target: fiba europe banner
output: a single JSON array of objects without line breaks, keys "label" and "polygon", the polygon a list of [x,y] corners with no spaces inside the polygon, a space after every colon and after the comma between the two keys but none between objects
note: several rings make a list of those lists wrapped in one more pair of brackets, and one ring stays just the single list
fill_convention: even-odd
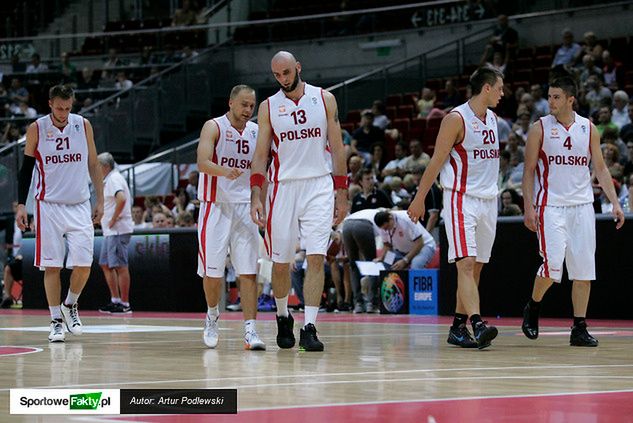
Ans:
[{"label": "fiba europe banner", "polygon": [[39,415],[72,414],[91,414],[106,415],[129,414],[237,414],[237,389],[207,389],[185,390],[150,389],[142,390],[123,389],[85,390],[61,389],[10,389],[10,414],[35,414]]},{"label": "fiba europe banner", "polygon": [[439,273],[437,269],[421,269],[423,270],[400,271],[380,271],[380,284],[381,314],[405,314],[438,315],[438,289]]}]

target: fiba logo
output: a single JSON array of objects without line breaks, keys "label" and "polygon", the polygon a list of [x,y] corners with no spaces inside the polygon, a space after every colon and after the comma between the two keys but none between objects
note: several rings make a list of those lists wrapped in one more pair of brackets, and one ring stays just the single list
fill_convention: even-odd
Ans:
[{"label": "fiba logo", "polygon": [[398,273],[388,273],[383,279],[381,286],[381,297],[384,308],[391,313],[398,313],[403,307],[405,300],[405,285]]}]

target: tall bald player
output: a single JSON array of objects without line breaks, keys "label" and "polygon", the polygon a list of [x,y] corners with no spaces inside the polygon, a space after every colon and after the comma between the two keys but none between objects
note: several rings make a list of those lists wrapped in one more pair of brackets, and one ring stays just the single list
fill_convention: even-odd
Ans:
[{"label": "tall bald player", "polygon": [[530,128],[525,154],[523,181],[523,191],[525,211],[524,221],[527,228],[537,233],[540,254],[543,262],[536,275],[531,299],[524,309],[523,332],[530,340],[538,337],[538,320],[541,300],[554,281],[561,282],[563,261],[572,280],[573,325],[570,336],[570,345],[593,347],[598,346],[598,341],[588,333],[585,319],[590,293],[590,281],[595,279],[595,251],[596,247],[594,201],[590,166],[613,207],[617,230],[624,224],[624,215],[619,203],[610,173],[603,159],[598,130],[590,121],[574,112],[573,107],[577,91],[576,83],[570,76],[563,76],[551,81],[548,92],[550,115],[541,118]]},{"label": "tall bald player", "polygon": [[[50,342],[63,342],[65,338],[63,324],[72,335],[82,334],[82,327],[77,308],[77,300],[88,279],[93,258],[94,223],[99,223],[103,214],[103,177],[99,169],[92,127],[89,121],[78,115],[70,113],[75,98],[71,87],[58,85],[51,88],[49,94],[50,114],[40,118],[27,128],[24,160],[18,179],[19,194],[16,221],[21,231],[25,230],[28,224],[25,207],[34,167],[37,180],[35,191],[35,230],[36,234],[35,265],[44,271],[45,290],[51,316],[50,333],[48,338]],[[66,267],[73,269],[70,279],[70,287],[65,301],[60,305],[61,286],[60,273],[65,257],[65,238],[68,245],[68,256],[65,262]],[[96,204],[91,216],[89,177],[96,193]]]},{"label": "tall bald player", "polygon": [[[315,325],[324,283],[324,264],[332,223],[339,224],[348,212],[345,156],[336,101],[333,94],[301,81],[301,65],[290,53],[281,51],[275,54],[271,62],[273,75],[281,87],[278,92],[260,104],[258,113],[259,135],[252,165],[251,188],[251,218],[259,225],[266,228],[265,242],[266,250],[273,262],[272,284],[277,308],[277,343],[280,348],[291,348],[296,344],[293,331],[294,319],[288,311],[288,294],[291,286],[289,264],[294,260],[295,248],[298,238],[305,245],[308,265],[304,287],[305,309],[305,323],[300,332],[299,348],[306,351],[323,351],[324,347],[318,338]],[[261,188],[265,180],[266,165],[270,155],[272,160],[268,172],[269,187],[266,203],[267,217],[260,199]]]},{"label": "tall bald player", "polygon": [[[424,203],[425,197],[440,172],[440,181],[444,189],[444,207],[443,212],[449,247],[448,256],[449,262],[456,262],[458,274],[458,284],[455,319],[449,332],[448,343],[467,348],[486,348],[499,333],[495,327],[486,325],[481,319],[478,286],[483,265],[489,261],[496,231],[499,160],[499,149],[497,127],[497,117],[489,108],[497,105],[503,94],[503,75],[493,68],[483,67],[475,71],[470,79],[473,97],[466,103],[453,109],[442,121],[433,156],[421,179],[418,191],[407,212],[415,223],[424,215],[425,207]],[[472,324],[475,340],[471,336],[466,326],[468,315]]]},{"label": "tall bald player", "polygon": [[216,348],[219,339],[218,322],[219,315],[218,304],[222,292],[226,258],[230,248],[231,260],[240,278],[240,290],[244,319],[244,344],[246,350],[265,350],[265,345],[256,332],[257,296],[256,278],[259,240],[258,226],[250,219],[250,189],[249,182],[251,161],[256,147],[258,125],[250,121],[256,103],[254,90],[246,85],[237,85],[230,91],[229,110],[225,115],[207,121],[202,128],[197,153],[197,163],[200,174],[198,185],[198,198],[201,202],[198,227],[199,243],[198,273],[203,279],[203,285],[208,308],[203,336],[204,343],[210,348]]}]

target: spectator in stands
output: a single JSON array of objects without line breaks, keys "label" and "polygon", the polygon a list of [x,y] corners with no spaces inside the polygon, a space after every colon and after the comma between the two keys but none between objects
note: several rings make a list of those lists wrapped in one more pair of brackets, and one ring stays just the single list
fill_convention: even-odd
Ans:
[{"label": "spectator in stands", "polygon": [[186,187],[186,191],[191,201],[197,201],[198,185],[199,174],[198,171],[191,171],[188,176],[188,183]]},{"label": "spectator in stands", "polygon": [[516,112],[518,105],[518,103],[516,99],[510,83],[504,83],[503,90],[504,94],[500,101],[498,105],[495,109],[498,115],[504,118],[509,119],[513,121],[516,119]]},{"label": "spectator in stands", "polygon": [[406,157],[407,148],[406,143],[401,141],[396,144],[394,150],[395,158],[386,164],[382,170],[381,175],[384,179],[384,182],[388,184],[391,182],[391,178],[395,176],[402,177],[406,173],[403,166],[403,162]]},{"label": "spectator in stands", "polygon": [[615,61],[608,50],[604,50],[602,56],[603,67],[602,72],[605,84],[606,87],[613,91],[624,88],[624,68],[620,62]]},{"label": "spectator in stands", "polygon": [[123,71],[119,71],[116,76],[115,89],[119,90],[123,90],[131,88],[133,86],[133,82],[127,78],[126,73]]},{"label": "spectator in stands", "polygon": [[517,158],[519,162],[524,162],[524,147],[519,144],[519,135],[513,131],[509,136],[505,149],[507,151],[511,154],[516,154]]},{"label": "spectator in stands", "polygon": [[48,70],[48,66],[44,63],[41,62],[41,59],[39,54],[37,53],[33,53],[31,57],[31,62],[26,68],[26,73],[36,73],[47,72]]},{"label": "spectator in stands", "polygon": [[583,51],[580,45],[574,42],[574,37],[572,31],[567,28],[563,30],[562,35],[563,42],[561,46],[555,54],[552,64],[552,68],[560,66],[567,68],[573,67],[578,63]]},{"label": "spectator in stands", "polygon": [[373,125],[379,128],[384,131],[389,126],[390,122],[388,118],[385,114],[385,107],[384,103],[380,100],[374,100],[371,111],[374,115]]},{"label": "spectator in stands", "polygon": [[508,180],[513,169],[510,163],[511,157],[511,153],[505,149],[500,152],[499,168],[499,172],[498,185],[499,189],[504,189],[506,186]]},{"label": "spectator in stands", "polygon": [[[628,177],[629,175],[633,176],[633,140],[629,140],[626,144],[627,148],[627,153],[623,170],[623,174]],[[630,211],[633,211],[633,208],[631,208]]]},{"label": "spectator in stands", "polygon": [[367,163],[365,167],[371,169],[377,176],[381,175],[382,170],[385,166],[384,157],[384,147],[382,143],[377,143],[372,145],[371,150],[371,160]]},{"label": "spectator in stands", "polygon": [[620,133],[621,138],[624,142],[633,141],[633,99],[631,99],[627,107],[629,119],[631,123],[625,125],[621,128]]},{"label": "spectator in stands", "polygon": [[609,107],[603,105],[598,111],[598,122],[596,126],[601,136],[606,128],[613,128],[618,133],[618,128],[616,124],[612,122],[611,117],[611,111]]},{"label": "spectator in stands", "polygon": [[623,90],[619,90],[614,93],[613,98],[613,103],[614,107],[612,111],[612,116],[611,121],[617,126],[619,130],[623,128],[626,124],[632,123],[631,121],[627,107],[629,102],[629,97],[627,93]]},{"label": "spectator in stands", "polygon": [[185,211],[178,214],[177,213],[176,223],[176,227],[181,227],[188,228],[195,227],[196,223],[193,217],[192,213]]},{"label": "spectator in stands", "polygon": [[542,88],[540,84],[533,84],[531,87],[530,92],[533,102],[535,120],[541,117],[547,116],[550,113],[548,101],[543,97],[543,92]]},{"label": "spectator in stands", "polygon": [[580,83],[584,84],[591,75],[595,75],[600,76],[602,75],[602,69],[596,66],[593,56],[590,54],[585,54],[582,59],[583,65],[580,72]]},{"label": "spectator in stands", "polygon": [[21,73],[26,71],[26,66],[24,63],[20,62],[20,59],[18,54],[14,54],[11,58],[11,67],[12,73]]},{"label": "spectator in stands", "polygon": [[522,203],[522,199],[520,195],[513,189],[506,189],[501,192],[500,197],[501,201],[499,211],[499,216],[514,216],[521,215],[522,211],[520,206]]},{"label": "spectator in stands", "polygon": [[8,97],[12,104],[19,104],[19,102],[28,102],[29,98],[29,93],[27,89],[22,86],[20,79],[16,78],[12,78],[10,87],[8,91]]},{"label": "spectator in stands", "polygon": [[531,114],[527,111],[522,111],[518,117],[517,121],[513,127],[513,131],[519,138],[519,145],[525,145],[527,141],[527,137],[531,121]]},{"label": "spectator in stands", "polygon": [[506,188],[511,188],[515,190],[519,193],[522,193],[522,181],[524,166],[524,162],[519,162],[517,154],[511,154],[510,159],[510,164],[512,168],[506,184]]},{"label": "spectator in stands", "polygon": [[348,180],[349,184],[359,184],[360,175],[360,171],[363,166],[363,158],[356,153],[352,153],[348,158],[347,162],[348,174]]},{"label": "spectator in stands", "polygon": [[14,123],[9,122],[5,124],[4,129],[2,133],[2,137],[0,140],[0,144],[5,144],[12,143],[19,140],[21,136],[19,129]]},{"label": "spectator in stands", "polygon": [[[491,50],[490,53],[499,53],[504,60],[505,61],[513,59],[516,54],[516,50],[518,46],[518,41],[519,37],[517,31],[509,26],[509,21],[507,15],[499,15],[497,19],[497,25],[493,32],[493,34],[488,45],[487,45],[486,50]],[[490,56],[486,56],[486,60],[489,60]]]},{"label": "spectator in stands", "polygon": [[445,82],[445,89],[446,93],[442,101],[444,107],[444,111],[447,112],[460,105],[464,102],[463,101],[454,81],[450,79]]},{"label": "spectator in stands", "polygon": [[404,159],[402,165],[405,172],[411,172],[415,169],[421,167],[426,167],[430,161],[430,156],[422,150],[421,142],[417,139],[412,139],[409,144],[409,150],[411,154]]},{"label": "spectator in stands", "polygon": [[595,75],[591,75],[587,80],[585,84],[585,88],[586,92],[585,97],[585,101],[589,109],[589,115],[593,115],[601,107],[605,105],[610,105],[612,98],[612,94],[610,90],[603,86],[601,78]]},{"label": "spectator in stands", "polygon": [[194,25],[196,22],[196,5],[189,0],[182,0],[182,7],[176,10],[173,16],[172,21],[172,26],[185,26]]},{"label": "spectator in stands", "polygon": [[189,59],[192,61],[189,63],[195,63],[195,58],[199,56],[199,53],[191,48],[191,47],[187,45],[182,48],[182,50],[180,54],[180,58],[181,60],[185,60]]},{"label": "spectator in stands", "polygon": [[170,213],[167,213],[165,217],[165,227],[168,228],[174,228],[175,226],[175,220],[174,216]]},{"label": "spectator in stands", "polygon": [[506,143],[512,131],[512,129],[510,124],[506,119],[499,117],[497,123],[497,129],[498,133],[499,141],[501,144]]},{"label": "spectator in stands", "polygon": [[150,222],[145,222],[143,219],[144,215],[142,206],[136,206],[136,205],[132,207],[132,217],[134,224],[134,229],[140,229],[151,228],[152,226]]},{"label": "spectator in stands", "polygon": [[362,112],[361,117],[360,127],[353,132],[352,137],[352,151],[356,151],[362,154],[367,162],[370,158],[370,149],[373,144],[380,143],[384,143],[384,131],[373,125],[374,117],[374,113],[368,109]]},{"label": "spectator in stands", "polygon": [[78,90],[84,90],[95,89],[98,85],[98,81],[96,80],[94,71],[91,68],[85,67],[82,70],[80,77],[76,85]]},{"label": "spectator in stands", "polygon": [[118,51],[114,48],[110,48],[108,51],[108,55],[103,65],[104,70],[105,69],[110,69],[119,67],[125,65],[122,61],[118,56]]},{"label": "spectator in stands", "polygon": [[366,209],[373,209],[381,207],[392,208],[393,204],[385,192],[375,187],[375,175],[371,169],[364,169],[359,173],[361,174],[360,183],[362,191],[355,196],[352,201],[351,213]]},{"label": "spectator in stands", "polygon": [[171,44],[169,44],[165,46],[165,50],[160,62],[160,63],[165,64],[171,64],[176,63],[180,61],[180,57],[179,56],[176,52],[174,48]]},{"label": "spectator in stands", "polygon": [[155,228],[167,228],[168,226],[167,216],[164,213],[160,212],[156,212],[158,213],[153,213],[152,220],[152,227]]},{"label": "spectator in stands", "polygon": [[503,54],[504,53],[498,52],[494,52],[492,55],[492,61],[489,61],[485,58],[489,57],[487,49],[482,56],[480,62],[480,66],[487,66],[496,69],[504,75],[507,68],[508,62],[508,57]]},{"label": "spectator in stands", "polygon": [[27,102],[21,101],[18,105],[11,108],[11,112],[13,116],[22,116],[31,119],[38,117],[37,111],[33,108],[29,106]]},{"label": "spectator in stands", "polygon": [[10,106],[9,96],[8,92],[3,84],[0,81],[0,117],[4,117],[6,115],[5,111],[5,107],[7,110]]},{"label": "spectator in stands", "polygon": [[517,115],[521,116],[520,115],[527,112],[530,116],[530,123],[534,122],[539,117],[535,110],[533,97],[528,93],[524,93],[521,98],[520,104],[517,109]]},{"label": "spectator in stands", "polygon": [[418,114],[418,117],[422,118],[426,118],[434,107],[436,100],[436,96],[434,91],[429,88],[422,88],[422,94],[420,99],[416,102]]},{"label": "spectator in stands", "polygon": [[77,81],[76,74],[76,69],[75,65],[70,62],[69,56],[67,52],[63,52],[60,57],[60,70],[62,74],[64,83],[73,83]]},{"label": "spectator in stands", "polygon": [[606,144],[610,144],[616,146],[619,152],[619,157],[623,158],[627,156],[627,149],[626,144],[619,138],[619,134],[617,128],[613,127],[605,127],[601,135],[601,143]]},{"label": "spectator in stands", "polygon": [[612,176],[617,175],[622,175],[623,170],[623,166],[619,163],[620,157],[619,150],[617,146],[609,143],[606,143],[601,145],[604,157],[604,161]]},{"label": "spectator in stands", "polygon": [[586,31],[583,37],[583,47],[582,45],[583,54],[589,54],[592,58],[595,63],[601,63],[602,59],[603,48],[598,42],[595,33],[591,31]]},{"label": "spectator in stands", "polygon": [[147,45],[143,47],[139,60],[139,65],[143,66],[152,65],[158,63],[158,61],[154,55],[152,49],[152,47]]},{"label": "spectator in stands", "polygon": [[170,212],[175,216],[179,216],[181,213],[186,212],[193,213],[195,210],[195,206],[191,202],[188,194],[186,188],[180,188],[176,191],[173,203],[174,201],[174,206]]}]

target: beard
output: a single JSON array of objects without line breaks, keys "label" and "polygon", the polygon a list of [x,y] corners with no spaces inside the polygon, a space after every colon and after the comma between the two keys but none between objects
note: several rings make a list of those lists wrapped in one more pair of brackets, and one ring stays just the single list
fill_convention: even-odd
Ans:
[{"label": "beard", "polygon": [[294,80],[293,81],[290,87],[287,88],[280,84],[281,89],[286,92],[291,92],[295,90],[299,83],[300,82],[299,73],[300,72],[296,71]]}]

